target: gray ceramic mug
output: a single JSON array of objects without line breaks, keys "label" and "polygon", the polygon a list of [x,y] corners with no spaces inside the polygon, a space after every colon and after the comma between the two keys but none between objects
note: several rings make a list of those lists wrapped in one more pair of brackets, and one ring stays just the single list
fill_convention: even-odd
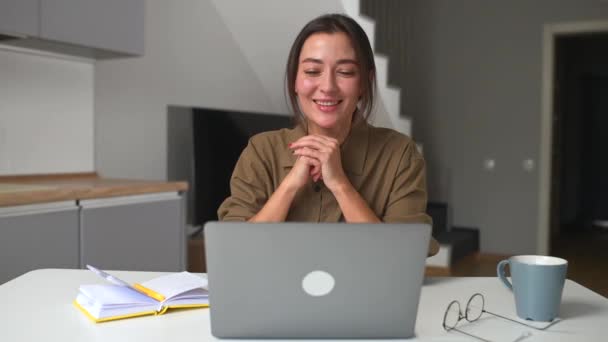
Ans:
[{"label": "gray ceramic mug", "polygon": [[[514,256],[506,260],[500,261],[497,266],[497,272],[498,276],[505,286],[514,293],[517,315],[521,318],[536,321],[551,321],[558,316],[562,293],[567,271],[567,260],[549,256],[527,255]],[[512,284],[506,277],[504,268],[509,264]]]}]

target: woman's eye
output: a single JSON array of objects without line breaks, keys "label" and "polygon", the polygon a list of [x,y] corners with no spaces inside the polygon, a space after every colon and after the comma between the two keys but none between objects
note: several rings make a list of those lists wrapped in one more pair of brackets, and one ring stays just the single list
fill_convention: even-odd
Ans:
[{"label": "woman's eye", "polygon": [[304,72],[306,75],[315,76],[320,74],[320,71],[316,70],[305,70]]},{"label": "woman's eye", "polygon": [[342,76],[351,77],[355,75],[356,74],[355,71],[349,70],[340,70],[339,69],[338,74]]}]

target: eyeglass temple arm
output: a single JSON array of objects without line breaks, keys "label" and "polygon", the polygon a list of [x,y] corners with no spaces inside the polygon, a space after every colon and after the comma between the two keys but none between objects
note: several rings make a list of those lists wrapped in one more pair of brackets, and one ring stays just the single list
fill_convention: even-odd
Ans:
[{"label": "eyeglass temple arm", "polygon": [[541,328],[521,322],[512,319],[492,312],[490,312],[484,309],[483,312],[496,316],[521,325],[538,330],[545,330],[548,328],[561,321],[562,320],[558,319],[552,322],[546,326]]}]

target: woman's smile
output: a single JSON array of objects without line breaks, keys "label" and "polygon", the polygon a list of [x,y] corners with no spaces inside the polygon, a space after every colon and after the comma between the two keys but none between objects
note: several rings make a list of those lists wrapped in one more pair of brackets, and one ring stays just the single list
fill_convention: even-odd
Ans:
[{"label": "woman's smile", "polygon": [[330,113],[334,112],[338,109],[338,105],[343,102],[341,101],[343,100],[313,100],[314,103],[318,105],[319,110],[325,113]]}]

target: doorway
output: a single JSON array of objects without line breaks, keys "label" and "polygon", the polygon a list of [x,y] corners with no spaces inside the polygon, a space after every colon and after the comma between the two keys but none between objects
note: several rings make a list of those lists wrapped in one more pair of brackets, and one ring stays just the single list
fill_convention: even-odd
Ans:
[{"label": "doorway", "polygon": [[599,292],[608,291],[608,282],[597,279],[597,271],[605,268],[608,260],[608,62],[608,31],[556,36],[554,44],[553,122],[552,137],[550,224],[549,254],[565,258],[570,262],[569,277]]}]

